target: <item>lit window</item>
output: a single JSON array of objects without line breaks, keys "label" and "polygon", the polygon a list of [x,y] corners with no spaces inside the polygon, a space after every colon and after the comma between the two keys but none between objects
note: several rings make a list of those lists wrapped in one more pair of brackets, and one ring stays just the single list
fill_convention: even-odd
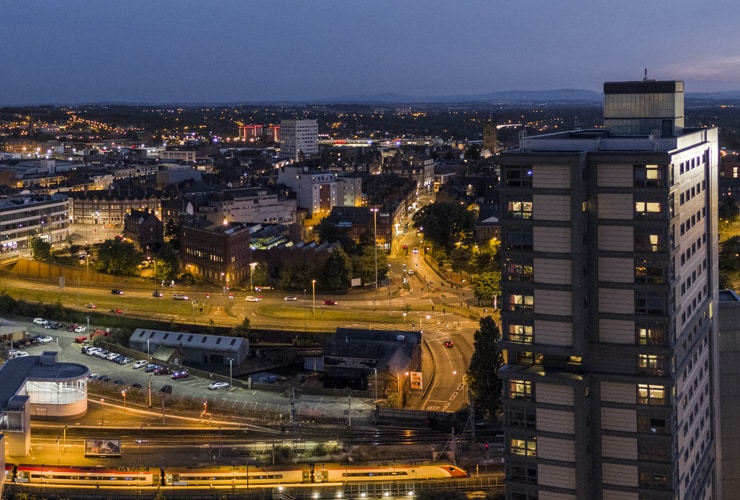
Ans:
[{"label": "lit window", "polygon": [[666,394],[665,386],[660,385],[642,384],[638,384],[638,404],[657,405],[666,405],[665,392]]},{"label": "lit window", "polygon": [[533,394],[533,386],[532,382],[528,381],[520,380],[511,380],[509,383],[509,395],[511,399],[517,399],[522,398],[527,399],[531,399]]},{"label": "lit window", "polygon": [[533,335],[533,326],[529,325],[521,324],[514,324],[509,326],[509,340],[513,342],[525,343],[530,344],[534,342]]},{"label": "lit window", "polygon": [[520,455],[532,457],[536,457],[536,436],[529,439],[511,439],[511,453],[515,455]]}]

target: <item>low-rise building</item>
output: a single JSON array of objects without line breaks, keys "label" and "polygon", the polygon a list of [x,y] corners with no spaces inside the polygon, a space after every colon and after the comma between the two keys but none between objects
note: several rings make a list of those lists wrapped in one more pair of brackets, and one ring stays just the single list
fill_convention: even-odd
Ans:
[{"label": "low-rise building", "polygon": [[[245,360],[249,352],[249,342],[247,338],[167,331],[144,329],[139,328],[135,330],[129,339],[130,348],[146,353],[150,356],[183,365],[227,365],[237,366]],[[181,360],[172,359],[169,352],[176,348],[183,355]],[[157,354],[160,350],[165,351],[166,354]]]},{"label": "low-rise building", "polygon": [[180,260],[182,269],[203,279],[229,287],[233,284],[239,283],[249,279],[251,258],[250,245],[250,233],[248,225],[237,223],[213,224],[206,219],[192,218],[182,222],[180,229]]}]

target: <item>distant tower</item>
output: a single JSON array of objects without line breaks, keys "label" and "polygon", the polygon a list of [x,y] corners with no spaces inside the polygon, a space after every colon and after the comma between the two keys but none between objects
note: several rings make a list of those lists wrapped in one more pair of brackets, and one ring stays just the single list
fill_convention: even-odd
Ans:
[{"label": "distant tower", "polygon": [[318,140],[318,127],[317,120],[305,119],[307,120],[282,120],[280,126],[280,141],[281,157],[298,160],[300,152],[306,157],[319,153]]},{"label": "distant tower", "polygon": [[488,150],[491,154],[495,154],[498,152],[497,137],[497,130],[495,122],[492,118],[492,112],[484,125],[483,132],[483,149]]}]

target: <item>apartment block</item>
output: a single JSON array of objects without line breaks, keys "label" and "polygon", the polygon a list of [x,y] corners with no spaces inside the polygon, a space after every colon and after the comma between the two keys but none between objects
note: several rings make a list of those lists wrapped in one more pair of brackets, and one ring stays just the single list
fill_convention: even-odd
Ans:
[{"label": "apartment block", "polygon": [[503,400],[507,494],[508,499],[721,499],[719,431],[717,209],[718,131],[714,128],[689,129],[684,124],[683,81],[645,81],[604,83],[604,127],[528,137],[522,132],[518,149],[500,155],[501,175],[502,341],[507,361],[499,371],[505,386]]}]

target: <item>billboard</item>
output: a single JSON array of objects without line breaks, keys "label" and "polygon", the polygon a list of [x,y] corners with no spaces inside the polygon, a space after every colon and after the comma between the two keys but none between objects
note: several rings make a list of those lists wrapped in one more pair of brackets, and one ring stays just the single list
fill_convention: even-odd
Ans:
[{"label": "billboard", "polygon": [[87,457],[121,457],[121,444],[120,439],[98,438],[84,439],[84,455]]}]

